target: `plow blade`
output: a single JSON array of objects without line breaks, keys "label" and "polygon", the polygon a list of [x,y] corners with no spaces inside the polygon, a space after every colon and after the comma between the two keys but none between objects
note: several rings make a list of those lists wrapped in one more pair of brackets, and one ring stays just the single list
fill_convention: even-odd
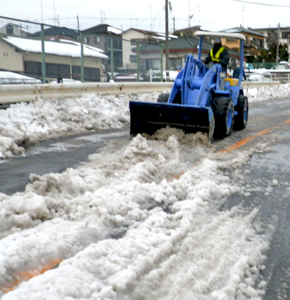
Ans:
[{"label": "plow blade", "polygon": [[209,136],[212,136],[214,123],[213,113],[211,108],[201,107],[187,106],[176,104],[143,102],[131,101],[130,104],[130,135],[132,136],[144,133],[151,135],[157,130],[168,126],[180,129],[187,133],[194,133],[198,131],[209,133]]}]

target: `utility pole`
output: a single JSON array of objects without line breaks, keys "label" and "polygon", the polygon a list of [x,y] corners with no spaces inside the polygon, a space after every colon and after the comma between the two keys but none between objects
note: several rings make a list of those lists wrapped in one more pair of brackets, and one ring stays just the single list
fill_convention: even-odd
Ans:
[{"label": "utility pole", "polygon": [[77,14],[78,33],[79,32],[80,39],[81,53],[80,61],[81,67],[80,65],[81,71],[81,82],[84,82],[84,51],[83,38],[83,34],[81,30],[80,31],[79,17]]},{"label": "utility pole", "polygon": [[[169,33],[168,26],[169,28],[168,11],[168,0],[165,0],[165,25],[166,41],[166,70],[169,70],[169,35],[168,37]],[[167,75],[168,72],[166,72],[166,77],[169,77],[169,74]]]},{"label": "utility pole", "polygon": [[278,30],[277,43],[276,58],[276,63],[278,63],[280,59],[279,55],[279,51],[280,37],[280,23],[278,23]]},{"label": "utility pole", "polygon": [[188,28],[190,28],[190,21],[193,17],[195,15],[191,14],[190,13],[190,0],[189,0],[188,7]]}]

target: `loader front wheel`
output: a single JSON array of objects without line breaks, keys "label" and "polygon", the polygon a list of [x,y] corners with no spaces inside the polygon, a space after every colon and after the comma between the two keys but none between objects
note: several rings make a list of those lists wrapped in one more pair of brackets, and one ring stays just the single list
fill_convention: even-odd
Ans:
[{"label": "loader front wheel", "polygon": [[248,100],[246,96],[240,95],[238,100],[238,104],[237,105],[236,110],[238,114],[235,116],[234,125],[234,129],[237,130],[241,130],[245,128],[246,128],[248,120],[248,113],[249,109],[248,104]]},{"label": "loader front wheel", "polygon": [[227,136],[232,132],[234,121],[234,105],[232,100],[228,97],[217,97],[212,100],[212,102],[211,106],[214,113],[215,119],[215,128],[213,136],[216,138],[223,138]]}]

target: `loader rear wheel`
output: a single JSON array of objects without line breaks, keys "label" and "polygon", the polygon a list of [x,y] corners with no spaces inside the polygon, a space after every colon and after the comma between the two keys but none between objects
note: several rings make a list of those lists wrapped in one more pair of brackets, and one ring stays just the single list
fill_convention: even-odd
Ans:
[{"label": "loader rear wheel", "polygon": [[164,93],[160,94],[157,100],[157,102],[162,103],[167,103],[170,95],[169,93]]},{"label": "loader rear wheel", "polygon": [[241,130],[245,128],[246,128],[248,120],[248,113],[249,109],[248,104],[248,100],[246,96],[240,95],[238,99],[238,104],[237,102],[236,110],[238,114],[235,116],[234,123],[234,129],[237,130]]},{"label": "loader rear wheel", "polygon": [[234,105],[232,100],[228,97],[217,97],[212,100],[211,106],[213,110],[215,118],[215,128],[213,136],[216,138],[223,138],[227,136],[232,132],[234,121]]}]

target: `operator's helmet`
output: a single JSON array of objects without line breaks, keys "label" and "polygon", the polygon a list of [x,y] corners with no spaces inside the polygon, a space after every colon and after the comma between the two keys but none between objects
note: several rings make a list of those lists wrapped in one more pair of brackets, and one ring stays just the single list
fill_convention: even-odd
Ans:
[{"label": "operator's helmet", "polygon": [[221,38],[215,38],[214,40],[214,44],[221,44]]}]

